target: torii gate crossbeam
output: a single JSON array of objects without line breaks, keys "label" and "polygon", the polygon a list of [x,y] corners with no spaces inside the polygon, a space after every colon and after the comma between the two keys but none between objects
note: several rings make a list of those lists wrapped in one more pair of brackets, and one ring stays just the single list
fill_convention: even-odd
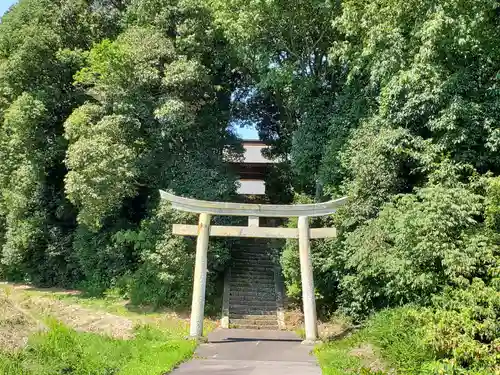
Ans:
[{"label": "torii gate crossbeam", "polygon": [[[347,197],[323,203],[295,205],[275,205],[213,202],[179,197],[160,190],[161,198],[171,202],[173,209],[199,214],[199,226],[178,224],[173,224],[173,234],[188,236],[197,236],[196,255],[191,315],[190,336],[194,338],[200,338],[203,334],[203,327],[206,281],[208,244],[210,236],[234,237],[273,238],[298,238],[300,259],[303,306],[306,336],[305,343],[311,343],[316,341],[318,337],[316,308],[312,264],[310,250],[310,239],[336,237],[336,228],[309,228],[309,217],[330,215],[334,213],[338,208],[346,203]],[[258,217],[298,217],[298,228],[279,228],[259,227]],[[211,215],[238,216],[249,216],[249,223],[248,227],[228,226],[210,226]]]}]

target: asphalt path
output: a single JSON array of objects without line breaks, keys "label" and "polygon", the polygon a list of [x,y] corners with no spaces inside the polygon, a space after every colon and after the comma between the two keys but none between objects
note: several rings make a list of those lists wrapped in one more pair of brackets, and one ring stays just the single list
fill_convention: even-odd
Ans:
[{"label": "asphalt path", "polygon": [[257,330],[229,329],[220,329],[211,333],[208,337],[208,343],[200,345],[193,360],[185,363],[171,373],[174,375],[315,375],[321,375],[321,371],[314,356],[310,354],[313,347],[301,344],[301,340],[294,332]]}]

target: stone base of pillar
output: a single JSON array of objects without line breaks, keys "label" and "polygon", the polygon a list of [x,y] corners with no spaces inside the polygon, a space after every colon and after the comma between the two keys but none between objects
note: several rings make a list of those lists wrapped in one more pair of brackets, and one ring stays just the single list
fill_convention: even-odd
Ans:
[{"label": "stone base of pillar", "polygon": [[195,341],[200,344],[204,343],[208,343],[208,338],[207,338],[203,336],[189,336],[185,337],[186,340],[190,340]]},{"label": "stone base of pillar", "polygon": [[320,340],[305,340],[300,343],[303,345],[310,346],[314,346],[323,342]]},{"label": "stone base of pillar", "polygon": [[286,330],[285,313],[283,309],[278,308],[277,312],[277,316],[278,326],[279,330]]}]

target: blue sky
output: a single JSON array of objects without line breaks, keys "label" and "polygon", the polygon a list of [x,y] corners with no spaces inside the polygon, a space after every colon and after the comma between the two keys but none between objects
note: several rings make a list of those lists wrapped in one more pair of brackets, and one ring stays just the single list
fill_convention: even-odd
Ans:
[{"label": "blue sky", "polygon": [[236,132],[239,136],[241,138],[245,140],[258,140],[259,138],[257,130],[253,127],[249,128],[249,127],[242,128],[238,127],[235,127]]},{"label": "blue sky", "polygon": [[12,5],[16,2],[18,1],[16,0],[0,0],[0,15],[3,15],[10,7]]},{"label": "blue sky", "polygon": [[[245,128],[235,127],[235,129],[237,133],[241,138],[246,139],[259,139],[258,134],[255,128],[251,128],[247,127]],[[0,15],[3,15],[13,4],[17,2],[17,0],[0,0]]]}]

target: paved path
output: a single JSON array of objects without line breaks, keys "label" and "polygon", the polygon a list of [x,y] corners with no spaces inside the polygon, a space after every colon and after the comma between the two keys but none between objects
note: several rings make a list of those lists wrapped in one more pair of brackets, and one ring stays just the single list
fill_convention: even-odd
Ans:
[{"label": "paved path", "polygon": [[310,375],[321,375],[321,371],[316,363],[316,359],[310,353],[313,347],[301,345],[301,339],[292,332],[256,330],[228,329],[219,329],[209,335],[207,344],[200,345],[195,355],[195,359],[182,365],[177,369],[173,371],[172,375]]}]

